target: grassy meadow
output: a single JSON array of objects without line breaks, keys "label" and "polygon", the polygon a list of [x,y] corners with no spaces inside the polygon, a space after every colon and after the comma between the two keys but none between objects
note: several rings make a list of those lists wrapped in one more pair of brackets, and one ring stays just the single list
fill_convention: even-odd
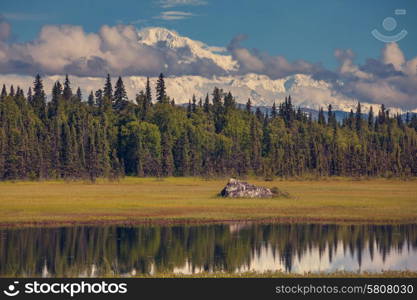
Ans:
[{"label": "grassy meadow", "polygon": [[216,222],[262,220],[281,222],[373,223],[417,223],[417,180],[404,181],[396,179],[375,179],[358,181],[344,178],[311,181],[289,180],[266,181],[254,179],[247,180],[251,183],[269,187],[277,187],[289,193],[292,198],[250,199],[237,199],[223,198],[216,196],[226,183],[227,179],[206,180],[199,178],[164,178],[164,179],[128,177],[119,181],[113,182],[102,180],[94,184],[82,181],[0,182],[0,226],[92,224],[158,222],[166,223],[183,222],[205,223]]}]

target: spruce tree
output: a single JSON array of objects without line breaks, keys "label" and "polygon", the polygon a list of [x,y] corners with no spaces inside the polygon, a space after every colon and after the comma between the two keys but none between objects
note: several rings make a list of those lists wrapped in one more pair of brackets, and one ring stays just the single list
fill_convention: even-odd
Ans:
[{"label": "spruce tree", "polygon": [[93,91],[91,91],[88,97],[88,101],[87,102],[90,107],[94,106],[95,105],[95,101]]},{"label": "spruce tree", "polygon": [[80,87],[78,87],[76,93],[76,100],[79,102],[83,101],[82,100],[82,93]]},{"label": "spruce tree", "polygon": [[35,78],[33,91],[34,91],[33,97],[32,104],[36,113],[39,117],[40,119],[45,120],[46,114],[46,98],[45,93],[43,87],[43,83],[41,78],[39,74],[37,74]]},{"label": "spruce tree", "polygon": [[330,103],[328,106],[328,126],[330,126],[334,128],[337,126],[337,122],[336,119],[335,114],[332,110],[332,106]]},{"label": "spruce tree", "polygon": [[374,127],[374,117],[373,108],[371,105],[368,115],[368,128],[371,129]]},{"label": "spruce tree", "polygon": [[251,115],[252,105],[250,98],[248,98],[248,100],[246,104],[246,111],[249,115],[250,113]]},{"label": "spruce tree", "polygon": [[160,73],[159,77],[157,81],[156,87],[157,99],[158,102],[162,103],[166,101],[166,90],[163,73]]},{"label": "spruce tree", "polygon": [[194,113],[195,113],[197,108],[196,99],[195,95],[193,95],[192,100],[192,107],[191,111]]},{"label": "spruce tree", "polygon": [[323,125],[327,124],[326,123],[325,119],[324,114],[323,108],[320,107],[318,115],[318,124]]},{"label": "spruce tree", "polygon": [[191,100],[190,102],[189,100],[187,107],[187,117],[190,118],[191,118],[192,108]]},{"label": "spruce tree", "polygon": [[152,104],[152,95],[150,83],[149,77],[147,77],[145,93],[146,97],[146,103],[147,107],[150,107]]},{"label": "spruce tree", "polygon": [[68,73],[65,78],[63,93],[63,96],[65,100],[70,100],[72,97],[73,96],[72,91],[70,84],[69,78],[68,77]]},{"label": "spruce tree", "polygon": [[224,106],[226,111],[229,111],[234,108],[235,102],[234,104],[234,99],[231,93],[232,92],[228,92],[224,97]]},{"label": "spruce tree", "polygon": [[114,108],[119,110],[123,108],[124,105],[127,100],[127,95],[122,78],[119,76],[115,86],[115,90],[113,99],[114,103]]},{"label": "spruce tree", "polygon": [[59,81],[56,81],[53,86],[52,91],[52,98],[48,109],[48,113],[49,117],[51,117],[56,116],[59,104],[62,94],[62,87]]},{"label": "spruce tree", "polygon": [[107,74],[106,81],[103,90],[103,97],[106,97],[111,100],[113,95],[113,90],[111,80],[110,74]]},{"label": "spruce tree", "polygon": [[32,104],[33,98],[32,93],[32,89],[30,86],[28,89],[27,96],[27,100],[29,104]]},{"label": "spruce tree", "polygon": [[1,91],[0,98],[0,99],[4,99],[7,95],[7,92],[5,84],[4,83]]},{"label": "spruce tree", "polygon": [[360,133],[362,129],[362,116],[361,105],[359,101],[357,107],[357,108],[355,116],[355,127],[357,132]]},{"label": "spruce tree", "polygon": [[97,105],[101,110],[104,106],[103,91],[100,89],[95,92],[95,99],[96,99],[95,101]]},{"label": "spruce tree", "polygon": [[205,99],[203,109],[204,107],[204,112],[207,113],[211,112],[210,111],[210,105],[208,93],[207,92]]},{"label": "spruce tree", "polygon": [[272,118],[276,118],[277,116],[277,111],[275,101],[272,106],[271,115]]}]

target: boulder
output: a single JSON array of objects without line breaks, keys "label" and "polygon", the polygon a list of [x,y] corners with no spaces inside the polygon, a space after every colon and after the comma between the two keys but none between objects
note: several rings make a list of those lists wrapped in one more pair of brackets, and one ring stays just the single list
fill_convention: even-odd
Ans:
[{"label": "boulder", "polygon": [[249,184],[249,183],[241,181],[231,178],[228,183],[220,193],[220,195],[224,197],[237,198],[269,198],[273,196],[273,194],[270,189]]}]

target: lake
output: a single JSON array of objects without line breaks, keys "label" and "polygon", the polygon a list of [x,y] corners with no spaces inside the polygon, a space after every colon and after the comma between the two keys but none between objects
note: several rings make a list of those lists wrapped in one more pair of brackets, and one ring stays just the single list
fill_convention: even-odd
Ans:
[{"label": "lake", "polygon": [[131,276],[143,274],[174,273],[189,274],[203,272],[253,272],[279,271],[292,273],[348,271],[355,272],[380,272],[386,270],[404,270],[417,271],[417,225],[330,225],[308,224],[274,224],[239,223],[235,224],[155,226],[81,226],[54,228],[26,228],[0,229],[0,276],[25,276],[59,277],[66,276],[76,277],[103,276]]}]

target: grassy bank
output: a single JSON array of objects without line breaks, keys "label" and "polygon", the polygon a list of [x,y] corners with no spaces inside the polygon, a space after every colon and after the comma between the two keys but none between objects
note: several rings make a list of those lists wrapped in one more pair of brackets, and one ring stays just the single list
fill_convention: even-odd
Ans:
[{"label": "grassy bank", "polygon": [[357,278],[417,278],[417,272],[407,271],[384,271],[379,273],[369,273],[365,272],[361,273],[351,272],[316,273],[307,273],[301,274],[278,272],[269,272],[259,273],[255,272],[235,273],[200,273],[188,275],[189,274],[175,274],[169,273],[163,274],[135,276],[139,278],[344,278],[348,277]]},{"label": "grassy bank", "polygon": [[[264,272],[260,273],[256,272],[230,273],[225,272],[188,274],[166,273],[161,273],[150,275],[144,274],[132,276],[135,278],[351,278],[417,278],[417,272],[409,271],[383,271],[378,273],[366,272],[358,273],[360,272],[347,272],[337,271],[339,272],[327,273],[305,273],[301,274],[280,272]],[[25,278],[25,276],[17,276],[14,274],[9,275],[1,275],[0,278]],[[120,276],[109,274],[109,275],[100,276],[97,278],[121,278]],[[58,276],[58,278],[78,278],[78,276],[71,277],[63,276]],[[33,277],[37,276],[30,276]]]},{"label": "grassy bank", "polygon": [[95,184],[80,182],[47,181],[43,182],[0,182],[0,226],[33,225],[58,225],[81,224],[158,222],[172,223],[177,222],[195,222],[199,223],[251,220],[261,220],[291,222],[369,223],[417,223],[417,180],[408,181],[379,179],[356,181],[341,178],[337,179],[314,181],[277,181],[267,182],[259,180],[248,180],[252,183],[270,187],[276,186],[292,195],[291,199],[282,198],[264,199],[226,199],[217,197],[217,194],[225,184],[226,180],[205,180],[198,178],[168,178],[161,180],[153,178],[126,178],[118,182],[101,181]]}]

